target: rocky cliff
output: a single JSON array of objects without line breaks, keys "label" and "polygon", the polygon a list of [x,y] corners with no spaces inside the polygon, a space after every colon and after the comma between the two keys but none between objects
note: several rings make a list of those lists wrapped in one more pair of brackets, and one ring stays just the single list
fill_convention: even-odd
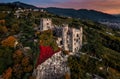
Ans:
[{"label": "rocky cliff", "polygon": [[70,71],[68,66],[67,65],[67,58],[68,56],[63,54],[61,51],[54,54],[54,55],[49,58],[44,62],[37,66],[37,69],[35,70],[36,74],[36,79],[60,79],[64,77],[65,73],[69,73],[70,75]]}]

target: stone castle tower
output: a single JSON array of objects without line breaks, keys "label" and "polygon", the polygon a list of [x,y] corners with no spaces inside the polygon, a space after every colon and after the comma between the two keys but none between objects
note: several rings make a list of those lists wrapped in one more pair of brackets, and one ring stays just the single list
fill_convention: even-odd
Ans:
[{"label": "stone castle tower", "polygon": [[69,28],[68,25],[64,26],[66,27],[63,27],[62,35],[63,45],[63,49],[71,52],[78,52],[79,50],[82,46],[82,27],[79,28],[81,29]]},{"label": "stone castle tower", "polygon": [[40,26],[39,27],[40,31],[43,31],[54,28],[52,26],[52,20],[47,18],[41,18],[40,21]]}]

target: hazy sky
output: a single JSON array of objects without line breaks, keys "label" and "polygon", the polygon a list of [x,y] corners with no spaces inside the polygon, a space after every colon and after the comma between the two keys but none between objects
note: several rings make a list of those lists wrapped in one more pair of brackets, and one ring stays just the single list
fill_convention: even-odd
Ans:
[{"label": "hazy sky", "polygon": [[120,14],[120,0],[0,0],[0,2],[10,2],[19,1],[27,3],[32,4],[39,7],[56,7],[67,8],[82,9],[80,8],[85,9],[92,9],[100,11],[107,13],[114,14]]}]

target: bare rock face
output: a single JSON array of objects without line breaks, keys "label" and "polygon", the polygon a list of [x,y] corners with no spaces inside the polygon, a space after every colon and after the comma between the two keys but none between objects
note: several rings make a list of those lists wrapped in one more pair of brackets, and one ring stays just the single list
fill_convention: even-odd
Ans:
[{"label": "bare rock face", "polygon": [[62,79],[60,78],[64,77],[65,73],[70,73],[69,67],[67,65],[67,57],[69,56],[67,56],[62,53],[61,54],[61,50],[60,52],[56,53],[50,58],[46,60],[46,61],[39,65],[38,66],[35,72],[36,72],[36,79]]}]

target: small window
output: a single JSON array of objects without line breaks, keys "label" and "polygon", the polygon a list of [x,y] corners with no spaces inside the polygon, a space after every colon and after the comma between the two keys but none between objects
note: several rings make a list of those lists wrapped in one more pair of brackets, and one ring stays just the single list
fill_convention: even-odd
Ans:
[{"label": "small window", "polygon": [[77,37],[79,37],[79,34],[77,34]]},{"label": "small window", "polygon": [[64,42],[60,41],[60,45],[64,44],[62,43]]},{"label": "small window", "polygon": [[76,40],[75,38],[74,41]]},{"label": "small window", "polygon": [[67,43],[69,43],[69,40],[67,40]]},{"label": "small window", "polygon": [[78,39],[76,39],[76,42],[78,42]]},{"label": "small window", "polygon": [[49,25],[49,23],[46,24]]}]

